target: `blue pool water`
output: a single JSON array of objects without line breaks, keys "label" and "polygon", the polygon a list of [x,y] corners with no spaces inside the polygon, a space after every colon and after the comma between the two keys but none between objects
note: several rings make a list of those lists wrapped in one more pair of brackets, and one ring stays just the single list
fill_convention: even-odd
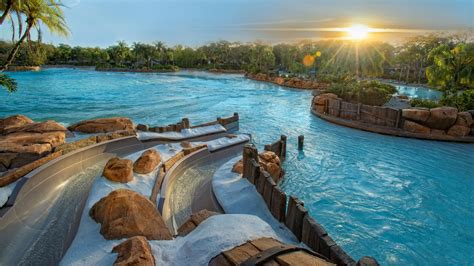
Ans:
[{"label": "blue pool water", "polygon": [[399,95],[403,95],[407,96],[411,98],[416,98],[429,100],[438,101],[440,100],[442,96],[442,92],[437,90],[432,89],[423,87],[410,86],[404,85],[395,85],[397,90],[397,94]]},{"label": "blue pool water", "polygon": [[[192,123],[204,122],[237,112],[241,115],[241,132],[251,132],[260,148],[285,133],[288,137],[288,158],[285,164],[287,174],[281,186],[287,193],[299,196],[313,215],[329,232],[335,240],[356,259],[364,255],[374,256],[384,265],[472,265],[474,258],[474,145],[415,140],[380,135],[346,128],[328,123],[313,116],[309,111],[311,93],[248,80],[238,75],[218,75],[195,72],[183,72],[172,74],[109,73],[81,70],[60,69],[50,69],[40,72],[11,73],[19,82],[20,91],[12,95],[0,90],[0,117],[21,113],[38,120],[53,119],[67,124],[81,119],[111,116],[128,116],[136,122],[157,125],[175,122],[184,117],[189,117]],[[299,153],[296,148],[297,135],[305,135],[305,150]]]}]

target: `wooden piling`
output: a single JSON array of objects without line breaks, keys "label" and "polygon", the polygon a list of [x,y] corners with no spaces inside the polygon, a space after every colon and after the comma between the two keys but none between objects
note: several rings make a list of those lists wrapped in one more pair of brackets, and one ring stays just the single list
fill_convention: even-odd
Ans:
[{"label": "wooden piling", "polygon": [[287,136],[285,135],[281,135],[280,139],[281,145],[280,152],[279,156],[281,160],[284,160],[286,157],[287,141]]},{"label": "wooden piling", "polygon": [[250,175],[251,176],[253,171],[251,165],[251,161],[252,159],[256,161],[258,164],[258,152],[255,146],[251,144],[247,144],[244,146],[243,153],[243,177],[248,179]]},{"label": "wooden piling", "polygon": [[190,128],[190,122],[188,118],[183,118],[181,124],[182,122],[183,128],[188,129],[186,128]]},{"label": "wooden piling", "polygon": [[280,222],[284,222],[285,218],[286,210],[286,194],[277,186],[275,186],[272,192],[272,200],[270,210],[273,216]]},{"label": "wooden piling", "polygon": [[303,150],[304,142],[304,135],[300,135],[299,137],[298,135],[298,150]]},{"label": "wooden piling", "polygon": [[267,206],[270,210],[271,207],[272,201],[273,190],[276,185],[271,176],[269,176],[265,181],[263,191],[263,197]]}]

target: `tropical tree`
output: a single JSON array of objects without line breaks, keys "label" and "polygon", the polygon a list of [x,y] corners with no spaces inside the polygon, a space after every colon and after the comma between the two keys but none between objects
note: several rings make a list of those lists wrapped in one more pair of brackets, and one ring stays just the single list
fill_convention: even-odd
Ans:
[{"label": "tropical tree", "polygon": [[107,50],[110,57],[114,62],[115,65],[119,67],[123,67],[125,62],[131,55],[131,53],[130,49],[127,44],[123,41],[118,41],[117,45],[109,47]]},{"label": "tropical tree", "polygon": [[474,88],[474,43],[460,43],[452,49],[447,45],[441,45],[431,51],[430,56],[434,63],[432,66],[428,67],[426,73],[430,84],[436,86],[440,87],[445,90],[457,90],[470,88]]},{"label": "tropical tree", "polygon": [[61,4],[55,0],[29,0],[27,1],[23,1],[17,12],[21,12],[26,19],[26,27],[19,40],[15,44],[7,57],[6,61],[0,69],[0,71],[5,71],[13,61],[22,43],[26,40],[30,40],[31,36],[30,34],[32,29],[35,28],[39,30],[41,25],[45,25],[52,33],[56,33],[60,35],[67,36],[68,32],[67,26],[66,26]]}]

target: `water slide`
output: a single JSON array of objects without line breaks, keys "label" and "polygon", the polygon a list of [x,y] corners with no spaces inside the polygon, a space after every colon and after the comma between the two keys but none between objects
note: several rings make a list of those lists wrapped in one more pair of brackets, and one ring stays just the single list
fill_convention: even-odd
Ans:
[{"label": "water slide", "polygon": [[6,207],[1,209],[0,218],[0,265],[21,265],[33,262],[38,265],[57,265],[69,247],[75,236],[79,225],[81,215],[95,177],[99,176],[107,160],[115,156],[123,157],[128,155],[160,144],[185,140],[190,141],[207,141],[225,136],[228,133],[238,129],[238,122],[226,126],[226,130],[197,136],[188,136],[182,139],[176,138],[169,140],[148,138],[142,141],[136,137],[128,137],[101,143],[75,151],[60,157],[40,167],[26,175],[18,184],[10,197]]}]

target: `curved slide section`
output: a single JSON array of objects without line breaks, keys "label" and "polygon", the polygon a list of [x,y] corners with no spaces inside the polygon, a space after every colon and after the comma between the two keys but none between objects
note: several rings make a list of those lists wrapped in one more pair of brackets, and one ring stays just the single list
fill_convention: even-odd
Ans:
[{"label": "curved slide section", "polygon": [[160,195],[159,204],[161,208],[162,216],[171,232],[177,235],[177,229],[189,218],[192,213],[205,209],[218,212],[223,212],[212,191],[212,177],[219,166],[229,159],[242,153],[243,147],[251,139],[248,136],[240,135],[233,141],[226,143],[217,143],[222,140],[208,142],[208,148],[202,149],[191,154],[185,157],[176,163],[165,176]]}]

